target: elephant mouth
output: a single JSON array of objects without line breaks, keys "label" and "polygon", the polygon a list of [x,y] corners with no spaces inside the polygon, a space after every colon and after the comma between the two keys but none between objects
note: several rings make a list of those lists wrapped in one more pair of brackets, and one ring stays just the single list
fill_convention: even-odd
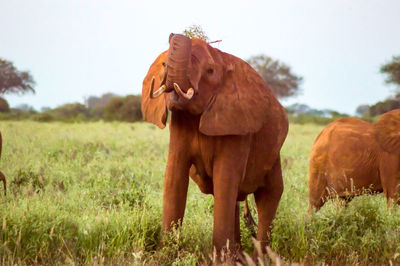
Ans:
[{"label": "elephant mouth", "polygon": [[[155,77],[153,76],[152,78],[149,96],[151,99],[156,98],[160,96],[164,93],[168,93],[172,91],[171,89],[167,89],[167,87],[165,83],[160,86],[160,88],[155,91],[154,90]],[[173,88],[177,94],[181,97],[186,100],[191,100],[194,95],[194,89],[191,87],[185,92],[182,90],[178,84],[179,83],[173,83]]]}]

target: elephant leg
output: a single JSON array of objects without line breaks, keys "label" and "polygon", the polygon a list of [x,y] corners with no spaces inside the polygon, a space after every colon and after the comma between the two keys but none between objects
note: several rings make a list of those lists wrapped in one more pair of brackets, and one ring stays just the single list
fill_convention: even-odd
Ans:
[{"label": "elephant leg", "polygon": [[[253,216],[252,216],[250,208],[248,204],[248,199],[246,198],[244,202],[244,212],[243,216],[245,223],[246,227],[253,231],[255,226],[257,226],[256,222],[254,220]],[[254,236],[255,238],[255,235]]]},{"label": "elephant leg", "polygon": [[271,226],[276,213],[283,190],[284,185],[283,184],[280,159],[278,159],[271,170],[266,177],[266,182],[265,186],[257,190],[254,194],[255,199],[257,208],[258,218],[258,225],[257,240],[260,241],[262,251],[265,252],[270,240]]},{"label": "elephant leg", "polygon": [[235,249],[236,243],[235,239],[238,239],[238,232],[239,228],[238,221],[237,194],[237,190],[238,186],[230,183],[230,178],[229,177],[225,178],[218,178],[218,181],[214,181],[214,216],[213,239],[213,244],[219,253],[227,244],[227,241],[229,241],[229,249]]},{"label": "elephant leg", "polygon": [[245,173],[247,161],[247,157],[249,153],[248,137],[239,136],[228,136],[221,138],[222,141],[216,144],[218,156],[214,160],[213,169],[214,209],[213,244],[218,253],[226,246],[229,240],[229,246],[228,250],[232,253],[237,250],[238,246],[235,240],[238,239],[239,229],[239,208],[237,202],[239,184]]},{"label": "elephant leg", "polygon": [[6,179],[3,173],[0,171],[0,181],[2,181],[3,182],[4,194],[6,197]]},{"label": "elephant leg", "polygon": [[235,242],[238,248],[241,248],[241,243],[240,226],[240,206],[239,202],[236,202],[235,219]]},{"label": "elephant leg", "polygon": [[189,173],[190,163],[186,157],[185,159],[186,153],[174,150],[170,150],[168,158],[167,166],[164,180],[163,197],[162,229],[164,231],[170,231],[173,226],[181,224],[183,219],[185,210],[188,186],[189,178]]},{"label": "elephant leg", "polygon": [[389,208],[393,203],[400,205],[399,195],[400,193],[400,159],[398,155],[394,154],[390,154],[386,152],[383,152],[382,157],[380,164],[380,174],[382,186],[385,194],[387,198],[387,204]]}]

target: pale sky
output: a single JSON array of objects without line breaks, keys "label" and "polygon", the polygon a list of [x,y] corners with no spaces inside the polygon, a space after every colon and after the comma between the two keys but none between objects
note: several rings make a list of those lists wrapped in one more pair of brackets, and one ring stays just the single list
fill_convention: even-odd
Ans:
[{"label": "pale sky", "polygon": [[223,40],[214,46],[243,59],[258,54],[265,54],[288,64],[297,75],[303,76],[302,95],[283,102],[285,105],[298,102],[320,109],[328,108],[353,114],[359,104],[372,104],[389,96],[395,87],[384,85],[384,76],[379,73],[379,67],[396,55],[400,55],[400,0],[331,0],[207,1],[189,1],[55,0],[0,0],[0,57],[13,62],[18,69],[30,71],[37,83],[36,94],[16,95],[5,95],[11,106],[27,103],[38,109],[45,106],[53,107],[69,102],[83,102],[84,97],[111,92],[121,95],[141,93],[142,81],[150,65],[160,53],[168,48],[168,37],[171,32],[178,33],[193,24],[200,24],[211,40]]}]

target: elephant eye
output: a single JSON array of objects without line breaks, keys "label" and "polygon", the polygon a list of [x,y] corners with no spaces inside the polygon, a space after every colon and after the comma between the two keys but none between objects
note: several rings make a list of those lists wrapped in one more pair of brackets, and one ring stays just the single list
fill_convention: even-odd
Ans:
[{"label": "elephant eye", "polygon": [[164,62],[162,62],[162,66],[165,67],[166,67],[166,63]]},{"label": "elephant eye", "polygon": [[212,68],[208,68],[210,69],[207,69],[207,73],[209,74],[213,74],[214,70]]}]

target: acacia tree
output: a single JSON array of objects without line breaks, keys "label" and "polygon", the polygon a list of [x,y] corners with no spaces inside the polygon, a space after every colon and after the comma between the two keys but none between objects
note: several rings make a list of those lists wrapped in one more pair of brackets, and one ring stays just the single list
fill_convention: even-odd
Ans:
[{"label": "acacia tree", "polygon": [[303,78],[292,73],[290,67],[284,63],[261,54],[254,56],[247,60],[247,61],[263,78],[266,83],[272,90],[276,97],[280,99],[298,95],[300,92],[300,86]]},{"label": "acacia tree", "polygon": [[22,93],[31,92],[35,93],[34,87],[35,83],[33,78],[28,71],[20,71],[16,69],[12,62],[0,58],[0,95],[7,93]]},{"label": "acacia tree", "polygon": [[389,84],[393,84],[397,85],[397,89],[400,93],[400,56],[392,56],[392,61],[386,64],[381,66],[380,71],[382,73],[387,75],[385,82]]},{"label": "acacia tree", "polygon": [[361,104],[363,105],[359,105],[356,109],[356,114],[359,116],[368,116],[369,114],[369,112],[370,106],[366,104]]}]

